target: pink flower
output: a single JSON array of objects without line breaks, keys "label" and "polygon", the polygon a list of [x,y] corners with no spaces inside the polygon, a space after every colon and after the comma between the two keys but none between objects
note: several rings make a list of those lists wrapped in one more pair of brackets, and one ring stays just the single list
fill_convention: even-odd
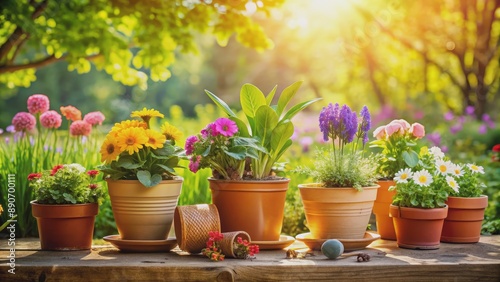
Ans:
[{"label": "pink flower", "polygon": [[222,135],[227,137],[231,137],[232,136],[236,133],[238,132],[238,128],[235,122],[227,118],[218,118],[215,122],[215,127],[217,131],[218,132]]},{"label": "pink flower", "polygon": [[74,136],[87,136],[90,134],[92,127],[92,125],[84,121],[78,120],[76,121],[74,121],[70,126],[69,131],[70,129],[70,134]]},{"label": "pink flower", "polygon": [[102,123],[105,119],[105,116],[99,111],[94,111],[96,112],[91,112],[86,114],[83,119],[85,121],[93,126],[96,125],[102,125]]},{"label": "pink flower", "polygon": [[425,136],[425,129],[423,125],[419,123],[412,123],[410,131],[412,132],[413,136],[417,138],[421,138]]},{"label": "pink flower", "polygon": [[16,131],[30,131],[34,129],[36,124],[36,119],[32,114],[25,112],[19,112],[13,117],[12,122],[13,126]]},{"label": "pink flower", "polygon": [[386,125],[385,129],[387,136],[391,136],[395,133],[399,133],[398,132],[402,134],[404,133],[404,129],[402,125],[399,123],[393,121],[387,125]]},{"label": "pink flower", "polygon": [[60,110],[63,116],[65,116],[67,119],[68,120],[74,121],[81,120],[81,111],[76,108],[75,107],[70,105],[70,106],[63,107],[62,105],[60,108]]},{"label": "pink flower", "polygon": [[48,128],[58,128],[60,127],[62,122],[62,118],[60,114],[55,111],[51,110],[43,113],[40,117],[40,122],[43,127]]},{"label": "pink flower", "polygon": [[190,161],[189,165],[188,166],[191,172],[196,173],[198,171],[200,164],[201,156],[193,156]]},{"label": "pink flower", "polygon": [[385,126],[380,126],[374,130],[373,135],[377,140],[384,139],[385,139],[386,135],[386,133]]},{"label": "pink flower", "polygon": [[194,135],[189,137],[186,140],[185,147],[186,155],[191,155],[194,151],[194,149],[195,143],[199,141],[198,137]]},{"label": "pink flower", "polygon": [[27,101],[27,107],[29,112],[34,115],[35,114],[43,113],[49,110],[50,103],[48,97],[42,94],[37,94],[30,96]]}]

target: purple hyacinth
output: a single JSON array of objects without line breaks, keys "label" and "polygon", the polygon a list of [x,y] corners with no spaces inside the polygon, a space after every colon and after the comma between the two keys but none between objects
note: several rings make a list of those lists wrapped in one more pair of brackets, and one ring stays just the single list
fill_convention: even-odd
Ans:
[{"label": "purple hyacinth", "polygon": [[340,111],[339,116],[339,117],[341,121],[341,127],[340,138],[348,143],[352,142],[353,141],[358,129],[358,126],[357,117],[356,113],[351,110],[347,105],[343,105]]},{"label": "purple hyacinth", "polygon": [[339,106],[337,102],[334,107],[331,103],[326,107],[324,107],[320,113],[319,119],[319,123],[320,129],[323,134],[323,140],[328,142],[329,137],[335,138],[337,134],[336,130],[337,130],[339,122],[338,116],[338,112]]},{"label": "purple hyacinth", "polygon": [[363,145],[364,145],[369,141],[368,136],[368,134],[367,134],[371,127],[371,117],[368,109],[367,106],[363,106],[363,107],[360,113],[361,119],[361,123],[360,128],[363,140]]}]

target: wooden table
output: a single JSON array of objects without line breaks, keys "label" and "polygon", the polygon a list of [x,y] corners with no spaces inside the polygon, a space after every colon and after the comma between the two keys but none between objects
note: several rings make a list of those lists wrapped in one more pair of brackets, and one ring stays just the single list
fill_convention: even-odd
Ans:
[{"label": "wooden table", "polygon": [[[0,240],[0,281],[162,281],[300,281],[304,280],[355,281],[500,281],[500,236],[483,236],[478,244],[450,244],[442,243],[439,250],[410,250],[398,248],[394,241],[377,240],[363,251],[372,256],[370,262],[357,262],[355,257],[332,260],[328,259],[319,252],[314,252],[314,256],[309,256],[304,259],[286,259],[286,250],[261,251],[255,260],[247,260],[227,259],[221,262],[214,262],[200,255],[189,255],[176,248],[171,253],[122,253],[110,245],[94,246],[91,251],[54,252],[40,251],[37,239],[16,239],[15,275],[9,273],[8,257],[10,253],[6,240]],[[296,242],[290,247],[295,248],[305,247],[301,242]]]}]

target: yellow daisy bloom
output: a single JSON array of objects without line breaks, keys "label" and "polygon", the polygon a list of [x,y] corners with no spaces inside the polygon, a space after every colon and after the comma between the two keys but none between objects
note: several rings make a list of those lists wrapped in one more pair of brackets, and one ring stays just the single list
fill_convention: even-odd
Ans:
[{"label": "yellow daisy bloom", "polygon": [[170,124],[167,122],[165,122],[161,127],[162,134],[165,136],[167,140],[171,140],[175,142],[180,140],[182,138],[183,134],[181,131],[174,126]]},{"label": "yellow daisy bloom", "polygon": [[163,117],[165,116],[158,111],[153,109],[146,109],[145,107],[140,111],[134,111],[131,113],[131,117],[137,117],[141,118],[144,122],[149,123],[149,120],[153,117],[165,118]]},{"label": "yellow daisy bloom", "polygon": [[114,161],[121,152],[118,146],[114,137],[112,136],[108,136],[104,141],[102,145],[100,150],[101,156],[101,161],[105,161],[107,163]]},{"label": "yellow daisy bloom", "polygon": [[146,129],[147,129],[147,125],[145,122],[137,120],[126,120],[119,123],[114,123],[116,124],[112,127],[111,132],[117,132],[124,129],[129,128],[136,127],[140,127]]},{"label": "yellow daisy bloom", "polygon": [[117,143],[121,151],[127,151],[131,156],[134,152],[138,153],[139,149],[142,149],[144,144],[149,140],[146,134],[144,129],[139,127],[128,128],[123,130],[119,132],[116,138],[117,139]]},{"label": "yellow daisy bloom", "polygon": [[145,144],[145,145],[154,149],[162,148],[166,140],[165,136],[162,134],[152,130],[149,129],[145,131],[146,136],[148,137],[148,141]]}]

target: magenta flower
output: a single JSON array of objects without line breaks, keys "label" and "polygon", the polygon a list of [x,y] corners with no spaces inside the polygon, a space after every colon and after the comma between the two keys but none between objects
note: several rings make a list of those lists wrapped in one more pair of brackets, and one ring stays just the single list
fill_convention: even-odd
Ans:
[{"label": "magenta flower", "polygon": [[465,110],[466,114],[470,116],[472,116],[474,114],[475,110],[474,106],[467,106]]},{"label": "magenta flower", "polygon": [[13,117],[12,121],[15,131],[30,131],[34,129],[36,124],[36,119],[32,114],[25,112],[19,112]]},{"label": "magenta flower", "polygon": [[189,168],[191,172],[196,173],[199,169],[200,164],[201,156],[197,155],[199,156],[194,156],[190,159]]},{"label": "magenta flower", "polygon": [[217,132],[224,136],[229,137],[233,136],[234,134],[238,132],[238,128],[235,122],[227,118],[218,118],[215,122],[215,127]]},{"label": "magenta flower", "polygon": [[62,122],[62,116],[58,113],[55,111],[51,110],[43,113],[40,117],[40,122],[43,127],[48,128],[54,128],[56,129],[60,127]]},{"label": "magenta flower", "polygon": [[34,115],[43,113],[49,110],[50,103],[48,97],[42,94],[36,94],[31,96],[30,96],[27,101],[27,107],[29,112]]},{"label": "magenta flower", "polygon": [[6,127],[6,131],[10,133],[15,133],[16,131],[14,126],[12,125],[10,125]]},{"label": "magenta flower", "polygon": [[105,119],[105,116],[99,111],[94,111],[96,112],[91,112],[85,115],[83,119],[85,121],[93,126],[98,125],[102,125],[102,123]]},{"label": "magenta flower", "polygon": [[90,134],[92,127],[92,125],[82,120],[76,120],[78,121],[74,121],[70,126],[69,131],[70,129],[70,134],[74,136],[87,136]]},{"label": "magenta flower", "polygon": [[194,151],[194,144],[199,141],[198,137],[194,135],[195,136],[191,136],[186,139],[185,147],[186,155],[191,155]]}]

